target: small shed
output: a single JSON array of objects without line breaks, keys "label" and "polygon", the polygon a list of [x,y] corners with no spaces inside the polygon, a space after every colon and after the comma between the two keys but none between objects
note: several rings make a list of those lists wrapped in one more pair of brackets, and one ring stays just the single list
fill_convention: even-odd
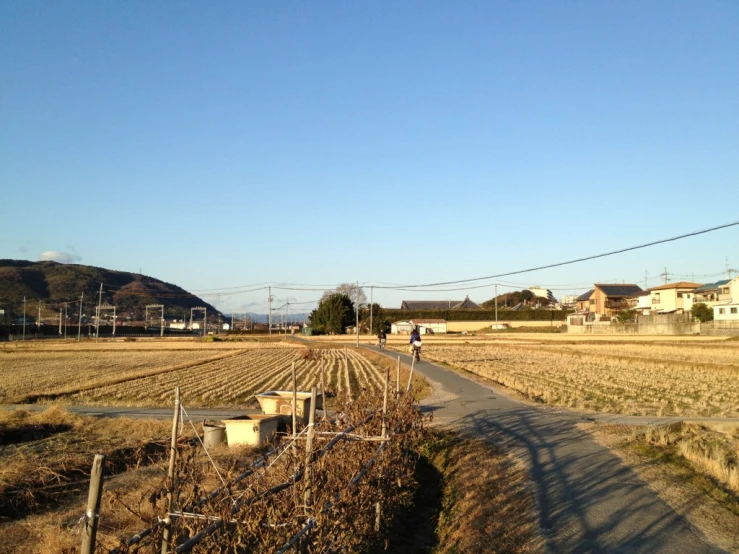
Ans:
[{"label": "small shed", "polygon": [[391,324],[391,334],[410,334],[414,327],[414,325],[409,321],[396,321]]}]

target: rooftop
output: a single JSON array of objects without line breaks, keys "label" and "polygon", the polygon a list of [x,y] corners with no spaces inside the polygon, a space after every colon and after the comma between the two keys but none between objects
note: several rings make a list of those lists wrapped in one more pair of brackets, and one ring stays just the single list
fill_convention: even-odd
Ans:
[{"label": "rooftop", "polygon": [[687,289],[694,290],[702,285],[698,283],[684,281],[679,281],[681,282],[669,283],[656,287],[652,287],[647,290],[652,291],[659,290],[682,289]]},{"label": "rooftop", "polygon": [[621,298],[638,296],[643,290],[638,285],[632,284],[595,284],[594,286],[602,291],[607,296],[610,298]]}]

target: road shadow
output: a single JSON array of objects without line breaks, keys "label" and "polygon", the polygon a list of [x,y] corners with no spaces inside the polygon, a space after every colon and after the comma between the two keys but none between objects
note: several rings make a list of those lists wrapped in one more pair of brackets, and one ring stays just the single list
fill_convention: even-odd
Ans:
[{"label": "road shadow", "polygon": [[[540,514],[540,525],[551,552],[583,553],[587,552],[692,553],[723,552],[711,546],[693,530],[685,518],[670,508],[640,477],[614,454],[575,427],[573,421],[525,407],[515,409],[495,410],[480,410],[462,417],[456,421],[455,427],[470,434],[503,444],[528,465]],[[684,498],[682,509],[687,514],[700,503],[701,497]]]}]

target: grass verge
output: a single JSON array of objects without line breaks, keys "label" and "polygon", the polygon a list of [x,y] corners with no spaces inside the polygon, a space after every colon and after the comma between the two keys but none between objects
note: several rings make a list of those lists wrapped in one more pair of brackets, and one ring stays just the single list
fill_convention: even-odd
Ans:
[{"label": "grass verge", "polygon": [[415,554],[479,554],[499,552],[534,553],[545,552],[545,542],[539,534],[535,501],[529,486],[525,468],[491,443],[448,431],[430,431],[427,440],[419,446],[420,459],[416,471],[418,486],[415,496],[415,508],[397,519],[388,539],[388,552]]}]

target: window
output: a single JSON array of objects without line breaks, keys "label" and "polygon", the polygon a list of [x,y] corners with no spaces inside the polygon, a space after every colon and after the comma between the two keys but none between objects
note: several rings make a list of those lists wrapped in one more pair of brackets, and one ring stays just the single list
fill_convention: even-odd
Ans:
[{"label": "window", "polygon": [[682,292],[678,292],[677,295],[678,298],[683,298],[683,294]]},{"label": "window", "polygon": [[730,313],[733,314],[737,314],[737,309],[736,307],[732,307],[731,309],[730,307]]},{"label": "window", "polygon": [[589,303],[591,304],[589,305],[595,305],[596,301],[595,303],[595,299],[590,299]]},{"label": "window", "polygon": [[721,289],[721,294],[729,294],[730,290],[729,287],[725,287]]},{"label": "window", "polygon": [[721,315],[725,314],[725,309],[723,308],[719,308],[719,314]]}]

